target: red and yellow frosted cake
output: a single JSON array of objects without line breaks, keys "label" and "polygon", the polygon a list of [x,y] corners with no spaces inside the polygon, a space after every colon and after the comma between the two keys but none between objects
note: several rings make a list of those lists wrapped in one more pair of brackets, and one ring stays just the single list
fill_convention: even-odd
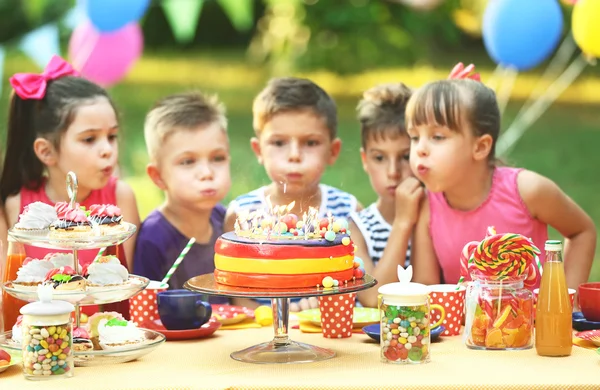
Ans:
[{"label": "red and yellow frosted cake", "polygon": [[[300,222],[296,216],[289,214],[277,219],[279,221],[271,230],[271,225],[251,218],[254,222],[247,225],[236,223],[236,231],[223,234],[215,243],[215,279],[217,283],[233,286],[276,289],[287,288],[314,287],[321,285],[324,277],[331,277],[337,284],[346,282],[355,278],[354,245],[346,231],[347,227],[346,221],[323,218],[312,223],[304,218]],[[309,232],[305,232],[304,226],[309,226]]]}]

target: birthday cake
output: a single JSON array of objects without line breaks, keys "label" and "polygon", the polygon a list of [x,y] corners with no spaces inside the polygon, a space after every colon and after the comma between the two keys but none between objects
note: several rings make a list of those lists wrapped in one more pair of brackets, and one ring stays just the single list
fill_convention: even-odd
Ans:
[{"label": "birthday cake", "polygon": [[346,283],[354,278],[363,277],[364,271],[356,266],[354,259],[355,248],[347,230],[347,223],[345,219],[318,218],[318,211],[312,208],[300,219],[292,214],[265,213],[260,211],[239,215],[235,224],[235,231],[223,234],[215,243],[215,281],[221,284],[233,286],[274,289],[312,287],[319,286],[331,287]]}]

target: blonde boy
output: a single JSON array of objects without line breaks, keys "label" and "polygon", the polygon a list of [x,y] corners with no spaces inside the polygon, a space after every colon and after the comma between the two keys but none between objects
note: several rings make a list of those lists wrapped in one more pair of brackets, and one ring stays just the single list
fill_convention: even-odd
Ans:
[{"label": "blonde boy", "polygon": [[[255,134],[250,143],[259,163],[264,166],[267,174],[271,180],[270,184],[238,197],[229,205],[226,218],[226,231],[233,230],[236,214],[243,210],[250,211],[265,207],[267,197],[273,205],[287,205],[294,201],[295,205],[291,212],[301,216],[310,206],[319,208],[321,215],[325,216],[329,210],[335,217],[346,217],[360,206],[354,196],[338,189],[321,183],[321,178],[327,166],[334,164],[341,150],[341,141],[337,136],[337,109],[334,101],[324,90],[310,80],[291,77],[272,79],[253,101],[253,125]],[[310,305],[315,306],[316,298]]]},{"label": "blonde boy", "polygon": [[200,93],[187,93],[169,96],[159,101],[147,115],[144,130],[145,139],[150,159],[147,169],[147,173],[156,186],[165,192],[165,202],[150,214],[141,225],[134,258],[134,273],[156,280],[162,279],[192,236],[196,239],[190,251],[170,280],[169,287],[175,289],[181,288],[190,277],[214,272],[214,243],[223,232],[225,209],[219,202],[223,200],[230,188],[229,147],[225,109],[216,97],[209,97]]}]

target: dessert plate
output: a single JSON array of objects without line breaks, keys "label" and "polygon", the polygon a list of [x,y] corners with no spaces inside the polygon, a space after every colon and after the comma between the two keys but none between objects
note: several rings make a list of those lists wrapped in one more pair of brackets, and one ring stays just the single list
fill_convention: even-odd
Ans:
[{"label": "dessert plate", "polygon": [[[355,307],[353,313],[353,327],[363,327],[370,324],[377,323],[380,321],[379,314],[379,309],[374,308]],[[296,314],[301,321],[309,321],[315,325],[321,327],[321,316],[320,309],[316,309],[311,309],[302,311]]]},{"label": "dessert plate", "polygon": [[127,222],[122,222],[124,229],[113,234],[98,235],[94,235],[90,232],[89,236],[85,236],[74,238],[68,238],[62,239],[54,237],[50,237],[48,233],[38,234],[33,234],[26,231],[13,228],[9,229],[8,234],[16,240],[22,243],[49,249],[92,249],[110,246],[117,245],[125,241],[134,234],[136,230],[136,226]]},{"label": "dessert plate", "polygon": [[589,321],[585,319],[585,318],[581,312],[574,312],[572,315],[572,326],[575,330],[579,331],[592,330],[600,329],[600,322]]},{"label": "dessert plate", "polygon": [[584,340],[590,341],[591,342],[598,347],[600,347],[600,330],[589,330],[585,331],[582,331],[575,334],[575,336]]},{"label": "dessert plate", "polygon": [[186,340],[204,338],[212,335],[221,327],[221,323],[213,317],[199,328],[195,329],[181,330],[167,330],[159,319],[146,321],[141,325],[144,327],[156,331],[165,335],[167,341],[180,340]]},{"label": "dessert plate", "polygon": [[[380,343],[380,324],[378,323],[376,324],[369,325],[362,328],[363,332],[376,341]],[[432,342],[438,340],[441,334],[445,331],[445,326],[441,325],[437,327],[430,330],[430,338]]]},{"label": "dessert plate", "polygon": [[10,364],[4,366],[0,366],[0,373],[4,372],[5,371],[9,368],[22,362],[21,352],[20,350],[16,351],[12,350],[6,350],[7,353],[11,356],[11,360]]},{"label": "dessert plate", "polygon": [[[130,274],[128,281],[121,285],[101,287],[88,287],[87,290],[54,290],[53,295],[53,299],[63,300],[73,304],[86,305],[93,305],[109,303],[126,300],[133,296],[146,287],[150,283],[147,278]],[[13,297],[29,302],[34,302],[38,300],[37,287],[23,287],[13,284],[13,282],[6,282],[3,286],[4,290]]]},{"label": "dessert plate", "polygon": [[238,323],[248,318],[253,319],[255,318],[254,311],[251,309],[241,306],[225,305],[211,304],[212,310],[212,315],[223,325],[229,325]]},{"label": "dessert plate", "polygon": [[[93,366],[127,362],[135,360],[151,352],[161,344],[166,341],[166,337],[162,333],[149,329],[139,328],[144,331],[146,340],[142,343],[126,345],[121,348],[107,350],[73,351],[74,363],[76,367]],[[0,334],[0,347],[10,352],[21,352],[21,344],[12,340],[12,331],[8,331]]]}]

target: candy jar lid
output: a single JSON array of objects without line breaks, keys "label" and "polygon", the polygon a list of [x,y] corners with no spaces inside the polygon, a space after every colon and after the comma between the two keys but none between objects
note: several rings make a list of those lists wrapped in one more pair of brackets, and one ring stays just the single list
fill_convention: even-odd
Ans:
[{"label": "candy jar lid", "polygon": [[421,305],[427,302],[430,291],[429,287],[423,284],[409,282],[412,278],[412,266],[408,266],[406,270],[401,266],[398,266],[398,276],[399,282],[386,284],[380,287],[378,291],[388,303],[399,305]]},{"label": "candy jar lid", "polygon": [[51,285],[39,285],[37,290],[39,301],[30,303],[24,306],[20,310],[20,314],[38,317],[63,316],[67,315],[74,311],[74,305],[65,301],[52,300],[53,288]]}]

